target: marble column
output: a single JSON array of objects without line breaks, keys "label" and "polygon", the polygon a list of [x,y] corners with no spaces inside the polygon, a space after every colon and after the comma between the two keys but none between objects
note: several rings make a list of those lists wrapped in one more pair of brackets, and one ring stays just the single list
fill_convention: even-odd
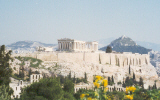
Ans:
[{"label": "marble column", "polygon": [[60,50],[60,43],[58,41],[58,50]]},{"label": "marble column", "polygon": [[61,42],[62,47],[61,50],[63,50],[63,42]]},{"label": "marble column", "polygon": [[61,50],[61,43],[59,41],[58,45],[59,43],[59,50]]},{"label": "marble column", "polygon": [[73,47],[74,51],[76,48],[76,44],[77,43],[73,42]]}]

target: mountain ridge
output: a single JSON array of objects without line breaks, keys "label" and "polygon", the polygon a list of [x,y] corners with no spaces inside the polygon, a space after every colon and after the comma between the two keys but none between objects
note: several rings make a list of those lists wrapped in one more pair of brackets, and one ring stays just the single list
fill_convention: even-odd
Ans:
[{"label": "mountain ridge", "polygon": [[8,50],[9,49],[10,49],[14,52],[13,53],[28,52],[33,52],[37,50],[35,48],[39,46],[44,47],[53,47],[55,50],[57,48],[57,44],[49,44],[36,41],[19,41],[15,42],[11,44],[6,46]]},{"label": "mountain ridge", "polygon": [[124,35],[114,40],[108,45],[101,48],[100,49],[100,50],[105,51],[107,47],[107,46],[111,46],[113,51],[120,52],[128,52],[137,53],[144,54],[148,54],[149,51],[151,51],[151,49],[146,49],[146,48],[139,45],[137,45],[137,43],[130,38]]}]

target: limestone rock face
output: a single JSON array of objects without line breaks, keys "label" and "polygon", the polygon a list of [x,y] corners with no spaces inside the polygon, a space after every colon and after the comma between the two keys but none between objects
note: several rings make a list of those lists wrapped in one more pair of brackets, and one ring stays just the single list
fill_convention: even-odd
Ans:
[{"label": "limestone rock face", "polygon": [[130,66],[131,70],[131,74],[129,75],[129,66],[122,67],[110,65],[111,64],[97,64],[85,62],[81,62],[77,63],[73,62],[58,62],[57,65],[57,67],[52,67],[51,71],[55,74],[66,76],[71,72],[72,78],[75,74],[75,76],[80,78],[84,77],[84,73],[86,72],[88,77],[88,79],[91,83],[93,80],[93,75],[100,75],[106,77],[112,77],[112,74],[116,82],[120,82],[119,81],[123,82],[123,78],[124,80],[127,76],[133,76],[133,73],[135,73],[136,79],[138,82],[140,77],[141,77],[144,79],[144,83],[148,84],[151,83],[147,80],[152,80],[154,82],[153,80],[158,80],[158,76],[156,72],[156,70],[151,64],[147,65],[137,66]]},{"label": "limestone rock face", "polygon": [[[137,81],[139,81],[140,77],[142,77],[146,88],[150,85],[152,86],[153,85],[155,80],[158,80],[158,76],[156,72],[156,70],[149,62],[149,56],[145,55],[121,54],[110,54],[104,53],[98,54],[99,53],[88,54],[78,53],[70,54],[72,53],[65,54],[67,53],[62,53],[57,55],[59,56],[57,57],[62,58],[64,58],[57,61],[45,61],[40,65],[36,68],[31,68],[33,72],[35,71],[39,71],[42,75],[44,74],[47,76],[54,76],[59,75],[66,76],[71,72],[72,78],[75,75],[76,78],[82,78],[86,75],[84,74],[87,73],[87,77],[89,82],[93,82],[93,76],[96,75],[100,75],[106,77],[114,77],[114,82],[120,82],[122,83],[127,76],[133,77],[133,73],[134,73]],[[13,65],[12,68],[17,64],[16,60],[12,65]],[[129,67],[130,65],[131,72],[129,75]],[[29,68],[29,65],[31,65],[26,63],[24,64],[28,66],[27,68]],[[18,64],[21,63],[23,62],[18,62]],[[157,84],[157,86],[160,86],[160,85]],[[18,74],[18,70],[16,70],[17,72]]]}]

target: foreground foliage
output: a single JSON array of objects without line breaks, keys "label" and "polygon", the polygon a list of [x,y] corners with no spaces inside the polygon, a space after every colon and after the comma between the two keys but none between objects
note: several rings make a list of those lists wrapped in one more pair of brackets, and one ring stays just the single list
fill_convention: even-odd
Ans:
[{"label": "foreground foliage", "polygon": [[9,65],[9,60],[11,60],[11,51],[6,51],[5,46],[6,45],[2,45],[0,48],[0,100],[10,100],[10,96],[13,92],[13,90],[9,87],[10,79],[12,71],[12,70]]},{"label": "foreground foliage", "polygon": [[11,91],[11,88],[7,87],[9,86],[1,85],[0,88],[0,100],[10,100],[11,99],[10,92],[9,94],[8,90]]},{"label": "foreground foliage", "polygon": [[107,89],[108,81],[104,79],[100,76],[96,76],[96,78],[94,82],[95,89],[93,90],[95,91],[91,90],[82,90],[82,89],[78,91],[75,95],[75,98],[79,100],[160,100],[160,90],[155,89],[151,90],[146,90],[142,87],[138,86],[134,87],[135,86],[127,86],[125,91],[123,92],[119,92],[115,90],[112,92],[108,92]]},{"label": "foreground foliage", "polygon": [[74,87],[73,83],[68,80],[65,81],[68,81],[64,84],[67,86],[71,86],[69,87],[71,88],[68,90],[66,90],[66,87],[63,91],[61,84],[60,86],[60,82],[59,78],[46,78],[42,79],[38,82],[36,82],[27,87],[23,89],[20,100],[74,100],[73,93],[73,92],[74,91],[70,90],[71,89],[75,88]]}]

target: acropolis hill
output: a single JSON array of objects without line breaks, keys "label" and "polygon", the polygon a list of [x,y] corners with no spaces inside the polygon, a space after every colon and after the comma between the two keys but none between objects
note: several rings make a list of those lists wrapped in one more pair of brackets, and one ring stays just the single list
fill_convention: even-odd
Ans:
[{"label": "acropolis hill", "polygon": [[[148,88],[149,85],[153,85],[155,80],[158,80],[158,76],[154,67],[150,63],[150,59],[148,54],[141,54],[135,53],[135,54],[127,52],[121,53],[107,53],[100,51],[98,51],[98,42],[94,41],[95,42],[90,42],[80,41],[72,39],[65,38],[63,39],[58,39],[58,50],[56,51],[49,51],[45,52],[46,48],[45,50],[41,51],[42,49],[38,48],[37,52],[33,53],[18,54],[14,54],[11,56],[15,57],[19,56],[24,57],[31,57],[43,60],[45,62],[52,62],[54,66],[56,63],[59,67],[55,68],[53,67],[52,66],[51,71],[58,75],[61,75],[66,76],[71,71],[73,77],[74,73],[76,77],[84,77],[84,73],[86,72],[88,77],[88,79],[91,83],[93,80],[93,75],[101,75],[105,77],[114,76],[116,82],[122,81],[129,75],[128,70],[130,65],[131,69],[131,74],[135,73],[136,77],[136,80],[140,81],[138,80],[141,76],[144,80],[144,88]],[[157,87],[160,87],[159,82],[157,82]],[[40,68],[39,70],[43,72]]]}]

